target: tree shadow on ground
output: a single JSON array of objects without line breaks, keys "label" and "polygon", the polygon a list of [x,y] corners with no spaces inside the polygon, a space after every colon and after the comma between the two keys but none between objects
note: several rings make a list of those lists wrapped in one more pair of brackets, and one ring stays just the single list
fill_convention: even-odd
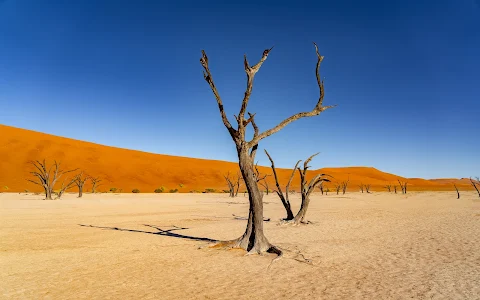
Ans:
[{"label": "tree shadow on ground", "polygon": [[208,238],[189,236],[175,233],[171,231],[190,229],[189,228],[179,227],[173,225],[171,229],[166,229],[166,230],[154,225],[142,224],[145,226],[153,228],[157,230],[156,232],[131,229],[122,228],[114,227],[96,226],[92,225],[78,224],[80,226],[85,227],[89,227],[102,229],[113,230],[133,232],[151,234],[165,236],[189,240],[209,242],[217,242],[219,241]]}]

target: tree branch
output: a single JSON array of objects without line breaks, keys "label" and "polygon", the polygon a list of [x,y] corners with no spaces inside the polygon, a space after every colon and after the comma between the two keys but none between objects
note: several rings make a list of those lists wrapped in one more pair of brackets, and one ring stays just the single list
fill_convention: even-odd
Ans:
[{"label": "tree branch", "polygon": [[200,60],[202,66],[203,66],[204,70],[203,75],[204,73],[204,78],[210,86],[212,91],[216,98],[220,113],[223,122],[225,126],[228,130],[232,137],[235,137],[237,132],[232,126],[228,119],[224,110],[223,103],[216,87],[213,80],[208,64],[208,58],[205,51],[203,49],[202,52],[202,56]]},{"label": "tree branch", "polygon": [[239,128],[247,126],[244,122],[244,117],[248,103],[253,87],[253,83],[254,77],[262,65],[265,60],[267,59],[268,55],[273,48],[264,50],[262,57],[258,63],[250,68],[246,55],[244,55],[244,63],[245,71],[247,75],[247,85],[246,89],[240,110],[238,117]]},{"label": "tree branch", "polygon": [[318,47],[314,42],[315,47],[317,56],[316,73],[317,82],[320,91],[320,95],[316,105],[311,112],[302,112],[295,114],[279,123],[277,126],[259,134],[259,135],[251,140],[248,144],[250,148],[257,144],[261,140],[279,131],[292,122],[301,118],[310,117],[318,115],[322,112],[328,109],[336,106],[337,105],[329,106],[323,106],[324,92],[324,82],[320,80],[320,75],[319,71],[321,63],[324,57],[319,54]]}]

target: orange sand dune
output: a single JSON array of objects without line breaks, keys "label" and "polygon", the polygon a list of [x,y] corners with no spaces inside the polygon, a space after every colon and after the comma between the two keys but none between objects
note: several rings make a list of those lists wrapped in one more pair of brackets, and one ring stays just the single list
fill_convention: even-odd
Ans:
[{"label": "orange sand dune", "polygon": [[[237,163],[221,161],[198,159],[157,154],[112,147],[55,136],[23,129],[0,125],[0,191],[20,192],[25,190],[34,191],[41,191],[40,187],[25,180],[33,177],[28,173],[33,169],[28,161],[46,159],[50,164],[55,159],[61,162],[65,169],[80,168],[90,175],[102,177],[102,181],[98,191],[108,191],[114,187],[125,192],[130,192],[136,188],[143,192],[152,192],[157,188],[164,186],[165,190],[176,189],[180,192],[203,191],[208,188],[222,190],[227,188],[223,175],[229,173],[236,173],[238,169]],[[382,191],[386,184],[398,184],[396,180],[408,181],[409,190],[452,190],[455,182],[459,189],[471,189],[468,180],[446,179],[433,180],[415,179],[407,179],[372,168],[366,167],[348,167],[344,168],[325,168],[309,172],[309,178],[320,172],[334,176],[333,183],[326,184],[333,193],[334,183],[350,179],[349,191],[358,190],[361,183],[370,184],[372,191]],[[279,178],[282,184],[286,183],[291,173],[289,169],[278,169]],[[297,173],[291,188],[298,190],[299,186],[299,177]],[[271,174],[271,169],[267,167],[259,167],[262,173]],[[269,189],[275,188],[273,178],[269,177]],[[89,182],[85,189],[90,189]]]}]

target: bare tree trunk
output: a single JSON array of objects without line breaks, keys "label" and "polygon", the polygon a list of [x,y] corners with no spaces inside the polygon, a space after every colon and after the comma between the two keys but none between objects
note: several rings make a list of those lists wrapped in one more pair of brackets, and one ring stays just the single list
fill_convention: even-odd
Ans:
[{"label": "bare tree trunk", "polygon": [[457,195],[457,199],[460,199],[460,194],[458,190],[458,189],[454,183],[455,190],[456,188]]},{"label": "bare tree trunk", "polygon": [[362,184],[358,186],[360,187],[362,193],[364,193],[364,186],[362,182]]},{"label": "bare tree trunk", "polygon": [[51,188],[47,187],[43,188],[45,189],[45,196],[46,198],[44,199],[49,200],[53,200],[52,196],[53,192]]},{"label": "bare tree trunk", "polygon": [[251,252],[259,253],[269,251],[272,246],[264,235],[263,230],[263,195],[258,188],[257,181],[255,177],[254,166],[253,162],[246,148],[238,149],[239,163],[240,168],[249,196],[249,215],[247,227],[244,233],[238,240],[237,246]]},{"label": "bare tree trunk", "polygon": [[397,194],[397,186],[395,184],[394,189],[395,194]]},{"label": "bare tree trunk", "polygon": [[470,178],[470,181],[472,185],[475,189],[477,192],[480,198],[480,192],[477,186],[477,184],[480,185],[480,183],[478,177],[477,178],[477,182],[476,182]]}]

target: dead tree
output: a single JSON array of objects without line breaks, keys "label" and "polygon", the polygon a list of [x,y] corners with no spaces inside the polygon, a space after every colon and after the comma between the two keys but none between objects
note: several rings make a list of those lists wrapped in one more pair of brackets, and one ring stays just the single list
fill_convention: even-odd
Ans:
[{"label": "dead tree", "polygon": [[364,193],[364,186],[362,182],[359,186],[361,190],[362,193]]},{"label": "dead tree", "polygon": [[294,167],[292,171],[292,173],[286,186],[285,192],[285,196],[283,193],[279,183],[274,162],[269,154],[266,149],[265,152],[269,159],[271,163],[271,167],[273,172],[274,177],[276,186],[277,189],[275,191],[279,197],[286,211],[287,217],[283,220],[293,220],[294,217],[289,200],[289,189],[298,165],[301,161],[299,160]]},{"label": "dead tree", "polygon": [[322,195],[324,194],[324,189],[323,182],[318,185],[318,186],[320,190]]},{"label": "dead tree", "polygon": [[92,183],[92,193],[96,193],[96,188],[101,184],[99,184],[102,180],[98,177],[91,177],[90,175],[90,180]]},{"label": "dead tree", "polygon": [[476,182],[471,178],[470,177],[470,181],[472,185],[475,189],[477,192],[480,198],[480,192],[478,187],[477,186],[477,185],[480,186],[480,181],[479,177],[476,177]]},{"label": "dead tree", "polygon": [[65,174],[71,172],[75,171],[78,169],[70,170],[60,170],[60,163],[54,162],[54,164],[47,169],[45,158],[43,161],[31,161],[30,163],[34,166],[36,170],[29,173],[34,175],[37,179],[37,181],[27,179],[28,181],[43,187],[45,195],[45,200],[53,200],[52,196],[54,187],[57,181]]},{"label": "dead tree", "polygon": [[330,192],[329,188],[327,187],[325,191],[325,195],[328,195],[328,192]]},{"label": "dead tree", "polygon": [[[305,218],[308,208],[310,201],[310,194],[314,191],[316,186],[324,182],[328,182],[331,181],[325,178],[326,174],[319,174],[317,175],[307,183],[306,176],[307,170],[311,167],[307,165],[318,153],[311,156],[304,162],[303,169],[297,166],[302,161],[298,161],[295,166],[288,182],[286,189],[286,195],[284,196],[277,177],[275,168],[273,160],[267,151],[265,149],[265,152],[271,162],[271,166],[273,171],[276,183],[277,188],[276,192],[285,208],[287,213],[287,217],[283,220],[290,221],[295,224],[305,223]],[[288,193],[289,187],[294,176],[294,172],[298,170],[300,177],[300,188],[302,200],[301,202],[301,206],[298,212],[295,217],[291,218],[293,215],[288,197]]]},{"label": "dead tree", "polygon": [[397,187],[398,186],[394,185],[394,191],[396,195],[397,193]]},{"label": "dead tree", "polygon": [[[321,79],[319,70],[323,57],[319,54],[317,45],[314,43],[317,56],[316,71],[317,82],[319,89],[319,97],[317,102],[312,110],[308,112],[301,112],[293,115],[284,120],[274,127],[261,133],[254,119],[255,114],[248,113],[248,118],[244,118],[249,100],[253,87],[254,77],[259,70],[273,48],[268,49],[263,51],[262,57],[258,63],[252,66],[248,62],[246,55],[244,57],[244,67],[247,77],[247,84],[246,89],[238,115],[235,117],[238,127],[235,129],[231,124],[226,115],[224,108],[223,103],[213,79],[209,66],[209,60],[203,49],[200,61],[204,69],[204,78],[209,85],[216,99],[222,120],[236,146],[237,153],[239,160],[239,165],[246,187],[249,193],[249,216],[246,228],[244,234],[238,238],[228,242],[223,242],[222,245],[242,248],[252,253],[259,253],[267,251],[281,253],[279,249],[270,244],[263,231],[263,194],[259,190],[258,184],[254,175],[254,161],[259,142],[263,139],[279,131],[294,121],[302,118],[316,116],[328,109],[335,106],[323,106],[324,92],[324,83]],[[246,135],[246,128],[250,123],[255,131],[251,140],[247,140]]]},{"label": "dead tree", "polygon": [[455,190],[456,188],[457,195],[457,199],[460,199],[460,194],[458,188],[457,189],[456,184],[454,184]]},{"label": "dead tree", "polygon": [[270,194],[269,193],[268,180],[267,182],[266,178],[271,175],[267,174],[262,177],[258,168],[258,162],[255,166],[255,177],[257,181],[257,183],[264,187],[266,190],[266,195]]},{"label": "dead tree", "polygon": [[75,183],[75,177],[72,179],[65,179],[62,183],[59,192],[58,191],[57,196],[55,199],[60,199],[63,195],[67,189],[71,188]]},{"label": "dead tree", "polygon": [[342,185],[338,183],[337,183],[333,186],[335,186],[336,193],[338,196],[341,189]]},{"label": "dead tree", "polygon": [[399,179],[398,181],[399,182],[402,192],[402,194],[406,194],[407,192],[407,183],[406,181],[402,183]]},{"label": "dead tree", "polygon": [[79,192],[78,198],[81,198],[83,195],[83,188],[85,183],[89,178],[89,176],[84,176],[84,172],[82,170],[82,172],[74,177],[74,181],[75,185],[77,185]]},{"label": "dead tree", "polygon": [[370,190],[370,186],[371,186],[369,183],[368,185],[364,185],[366,193],[371,193]]},{"label": "dead tree", "polygon": [[241,183],[241,181],[240,183],[242,176],[241,178],[240,174],[237,173],[237,177],[235,185],[236,187],[235,193],[235,197],[239,196],[238,195],[239,190]]},{"label": "dead tree", "polygon": [[343,181],[342,184],[342,193],[345,194],[348,186],[349,181],[349,177],[347,181]]},{"label": "dead tree", "polygon": [[229,191],[229,197],[234,197],[235,195],[234,185],[230,178],[229,177],[229,172],[226,176],[225,174],[224,177],[228,185]]},{"label": "dead tree", "polygon": [[389,191],[387,192],[391,192],[391,185],[386,185],[385,188]]}]

